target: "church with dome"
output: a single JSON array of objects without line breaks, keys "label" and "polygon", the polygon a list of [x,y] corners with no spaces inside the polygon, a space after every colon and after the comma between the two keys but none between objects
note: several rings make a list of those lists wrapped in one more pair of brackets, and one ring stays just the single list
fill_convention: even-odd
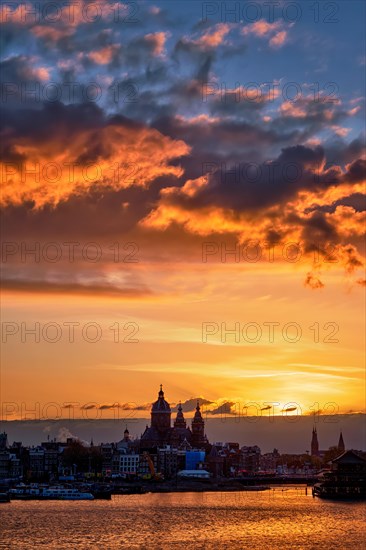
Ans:
[{"label": "church with dome", "polygon": [[171,421],[172,410],[169,403],[165,400],[164,393],[161,385],[157,400],[152,404],[151,413],[151,426],[146,428],[140,439],[140,449],[152,449],[166,445],[170,445],[176,447],[200,449],[204,448],[208,445],[208,441],[205,435],[205,424],[201,412],[199,402],[197,401],[196,411],[191,424],[191,428],[187,426],[183,413],[181,404],[179,404],[175,420],[172,426]]}]

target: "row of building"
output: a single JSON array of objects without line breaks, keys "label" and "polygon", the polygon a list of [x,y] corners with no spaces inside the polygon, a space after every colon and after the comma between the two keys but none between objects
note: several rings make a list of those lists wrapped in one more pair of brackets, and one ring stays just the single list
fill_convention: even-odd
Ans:
[{"label": "row of building", "polygon": [[[85,447],[76,440],[69,439],[65,442],[59,442],[55,440],[47,441],[36,447],[24,447],[16,441],[11,446],[5,445],[0,451],[0,479],[23,479],[29,481],[49,481],[62,477],[81,476],[116,478],[120,477],[133,479],[138,478],[142,479],[164,477],[164,479],[173,479],[180,472],[193,473],[207,472],[213,477],[233,477],[261,472],[294,473],[311,473],[310,462],[306,468],[301,465],[279,465],[280,455],[276,449],[271,453],[262,455],[259,446],[241,446],[235,442],[218,442],[211,445],[209,453],[204,449],[195,449],[185,444],[177,446],[163,445],[149,451],[143,450],[139,447],[138,440],[131,440],[127,428],[121,442]],[[6,434],[0,434],[2,438],[6,440]]]},{"label": "row of building", "polygon": [[[89,476],[144,478],[159,478],[172,479],[181,472],[201,474],[205,472],[214,477],[232,477],[259,473],[310,474],[320,468],[320,459],[328,458],[325,451],[319,451],[316,429],[312,429],[311,456],[282,455],[275,449],[270,453],[262,455],[259,446],[241,446],[236,442],[210,443],[205,433],[205,425],[198,401],[190,428],[187,424],[180,404],[173,425],[171,418],[172,412],[161,385],[158,397],[151,407],[151,422],[139,439],[131,439],[127,427],[121,441],[114,443],[106,443],[95,446],[92,441],[88,447],[71,438],[64,442],[49,440],[36,447],[23,447],[20,442],[15,442],[9,447],[5,433],[0,435],[0,479],[8,478],[34,480],[48,480],[63,476]],[[335,456],[345,451],[342,433],[338,446],[333,448]]]}]

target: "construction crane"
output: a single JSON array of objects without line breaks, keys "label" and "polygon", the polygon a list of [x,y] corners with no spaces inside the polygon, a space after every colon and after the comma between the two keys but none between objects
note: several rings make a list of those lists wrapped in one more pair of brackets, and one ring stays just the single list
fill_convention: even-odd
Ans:
[{"label": "construction crane", "polygon": [[143,452],[143,457],[146,459],[149,466],[150,473],[151,477],[151,479],[156,480],[162,480],[163,478],[162,474],[160,473],[156,473],[155,469],[154,464],[149,453],[146,451]]}]

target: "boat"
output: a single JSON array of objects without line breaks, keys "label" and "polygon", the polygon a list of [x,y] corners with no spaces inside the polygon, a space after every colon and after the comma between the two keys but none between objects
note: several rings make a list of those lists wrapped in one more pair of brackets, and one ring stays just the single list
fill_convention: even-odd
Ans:
[{"label": "boat", "polygon": [[317,497],[325,499],[336,500],[366,500],[366,460],[360,456],[355,452],[351,450],[343,453],[343,454],[331,461],[331,470],[323,474],[324,481],[315,484],[312,491],[313,497]]},{"label": "boat", "polygon": [[15,488],[9,490],[9,495],[11,499],[20,500],[93,500],[94,498],[93,494],[89,492],[83,492],[73,488],[58,486],[38,486],[36,483],[29,486],[23,485],[16,486]]},{"label": "boat", "polygon": [[36,498],[40,494],[40,490],[37,484],[26,485],[22,483],[13,488],[9,489],[9,496],[11,500],[30,500]]},{"label": "boat", "polygon": [[66,500],[93,500],[94,498],[93,494],[89,492],[82,492],[77,489],[73,488],[55,487],[51,487],[43,490],[41,498],[49,499]]}]

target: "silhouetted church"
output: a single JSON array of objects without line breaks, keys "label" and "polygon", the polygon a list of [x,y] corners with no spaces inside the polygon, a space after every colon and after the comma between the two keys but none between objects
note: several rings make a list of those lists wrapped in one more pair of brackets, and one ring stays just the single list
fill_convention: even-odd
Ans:
[{"label": "silhouetted church", "polygon": [[171,424],[171,409],[169,403],[165,400],[163,390],[161,384],[157,401],[153,403],[151,411],[151,427],[146,426],[145,432],[141,435],[140,445],[141,449],[149,449],[159,447],[167,444],[176,447],[182,446],[201,449],[208,444],[204,429],[205,424],[201,414],[199,402],[197,402],[196,411],[191,424],[191,428],[187,427],[184,417],[181,404],[179,404],[177,414],[172,427]]},{"label": "silhouetted church", "polygon": [[[324,450],[319,450],[319,446],[316,427],[314,425],[312,433],[311,446],[311,455],[314,456],[322,456],[327,452]],[[342,433],[341,431],[338,443],[337,448],[340,454],[344,452],[345,450],[345,446]]]}]

